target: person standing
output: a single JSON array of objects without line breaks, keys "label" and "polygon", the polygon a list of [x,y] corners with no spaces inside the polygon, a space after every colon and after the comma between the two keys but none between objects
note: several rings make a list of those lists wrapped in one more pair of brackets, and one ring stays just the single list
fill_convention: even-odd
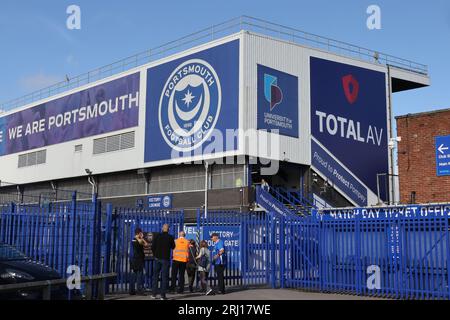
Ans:
[{"label": "person standing", "polygon": [[200,280],[202,291],[203,292],[207,295],[211,294],[213,289],[209,288],[208,290],[208,277],[210,269],[211,263],[211,256],[207,241],[203,240],[200,243],[200,248],[199,253],[196,259],[198,262],[198,269],[200,276]]},{"label": "person standing", "polygon": [[196,259],[197,255],[197,248],[195,240],[191,239],[189,242],[189,248],[188,246],[189,254],[188,260],[187,264],[186,269],[188,276],[188,280],[189,290],[191,294],[194,291],[193,286],[195,281],[197,270],[197,263]]},{"label": "person standing", "polygon": [[144,295],[143,284],[143,276],[145,255],[144,254],[144,247],[147,246],[147,242],[144,239],[142,230],[140,228],[136,228],[135,232],[135,236],[132,241],[131,245],[132,249],[132,255],[130,261],[130,265],[132,273],[130,279],[129,291],[130,295],[136,295],[136,282],[137,284],[137,293]]},{"label": "person standing", "polygon": [[187,239],[185,239],[185,232],[180,230],[178,239],[175,242],[175,248],[173,252],[172,266],[171,281],[171,291],[176,291],[176,282],[178,277],[178,289],[177,293],[182,294],[184,291],[185,280],[185,276],[186,268],[189,256],[189,243]]},{"label": "person standing", "polygon": [[170,228],[168,224],[164,224],[161,233],[157,234],[154,238],[151,246],[154,258],[153,275],[152,298],[156,299],[158,291],[158,281],[161,274],[161,289],[160,287],[161,300],[166,300],[166,293],[168,285],[169,277],[170,258],[171,252],[175,247],[175,242],[173,236],[169,234],[169,228]]},{"label": "person standing", "polygon": [[226,263],[226,258],[225,249],[223,241],[219,237],[219,233],[213,233],[211,237],[213,243],[212,262],[218,281],[218,292],[225,295],[225,288],[224,275]]},{"label": "person standing", "polygon": [[270,191],[270,187],[266,180],[264,179],[262,179],[261,182],[261,188],[265,191],[269,192]]}]

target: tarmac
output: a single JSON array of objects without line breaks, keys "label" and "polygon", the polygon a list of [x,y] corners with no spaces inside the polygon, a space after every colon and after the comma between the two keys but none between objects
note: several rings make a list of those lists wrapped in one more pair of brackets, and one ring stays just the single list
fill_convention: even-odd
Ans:
[{"label": "tarmac", "polygon": [[[172,294],[167,294],[167,298],[171,300],[200,300],[204,301],[213,300],[235,300],[239,301],[248,300],[258,300],[262,301],[277,300],[380,300],[380,298],[340,294],[319,293],[315,292],[308,292],[292,289],[270,289],[266,288],[246,289],[235,288],[228,290],[227,294],[223,295],[213,295],[205,296],[204,294],[196,293]],[[106,297],[107,300],[154,300],[148,292],[146,296],[122,294],[109,296]]]}]

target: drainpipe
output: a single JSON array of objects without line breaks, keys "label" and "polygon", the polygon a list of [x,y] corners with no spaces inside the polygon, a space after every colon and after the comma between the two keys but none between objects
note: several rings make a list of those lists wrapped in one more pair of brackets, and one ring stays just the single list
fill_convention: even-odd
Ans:
[{"label": "drainpipe", "polygon": [[[393,135],[392,120],[393,116],[392,105],[392,80],[391,75],[390,66],[388,63],[387,67],[388,75],[388,102],[389,124],[389,138],[392,139]],[[389,176],[390,178],[390,195],[389,204],[393,204],[395,200],[395,195],[394,174],[393,170],[394,166],[394,148],[389,148],[390,150],[389,154],[390,158]]]},{"label": "drainpipe", "polygon": [[207,218],[208,208],[208,167],[209,165],[207,161],[205,159],[204,163],[205,171],[205,202],[204,215],[205,219]]}]

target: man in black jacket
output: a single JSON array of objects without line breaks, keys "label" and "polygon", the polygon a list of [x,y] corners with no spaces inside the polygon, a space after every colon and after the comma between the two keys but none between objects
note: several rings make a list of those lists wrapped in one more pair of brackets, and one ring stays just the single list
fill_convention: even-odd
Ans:
[{"label": "man in black jacket", "polygon": [[130,292],[131,296],[136,294],[136,281],[137,283],[137,290],[139,294],[143,294],[143,280],[144,260],[145,256],[144,255],[144,248],[147,244],[143,237],[143,233],[140,228],[136,228],[135,232],[135,236],[132,241],[132,250],[133,250],[130,262],[132,272],[130,282]]},{"label": "man in black jacket", "polygon": [[154,255],[153,280],[152,296],[155,300],[156,298],[158,287],[158,280],[161,273],[161,287],[160,291],[161,295],[161,300],[166,300],[166,292],[168,287],[169,277],[170,260],[171,252],[175,247],[175,242],[173,236],[169,234],[169,224],[164,224],[162,229],[162,233],[157,234],[152,243],[151,247]]}]

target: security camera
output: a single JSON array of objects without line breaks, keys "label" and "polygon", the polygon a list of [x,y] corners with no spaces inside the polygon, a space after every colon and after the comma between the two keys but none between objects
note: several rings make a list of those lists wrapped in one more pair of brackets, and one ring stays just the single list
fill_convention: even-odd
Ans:
[{"label": "security camera", "polygon": [[86,174],[88,175],[92,175],[94,173],[89,169],[85,169]]}]

